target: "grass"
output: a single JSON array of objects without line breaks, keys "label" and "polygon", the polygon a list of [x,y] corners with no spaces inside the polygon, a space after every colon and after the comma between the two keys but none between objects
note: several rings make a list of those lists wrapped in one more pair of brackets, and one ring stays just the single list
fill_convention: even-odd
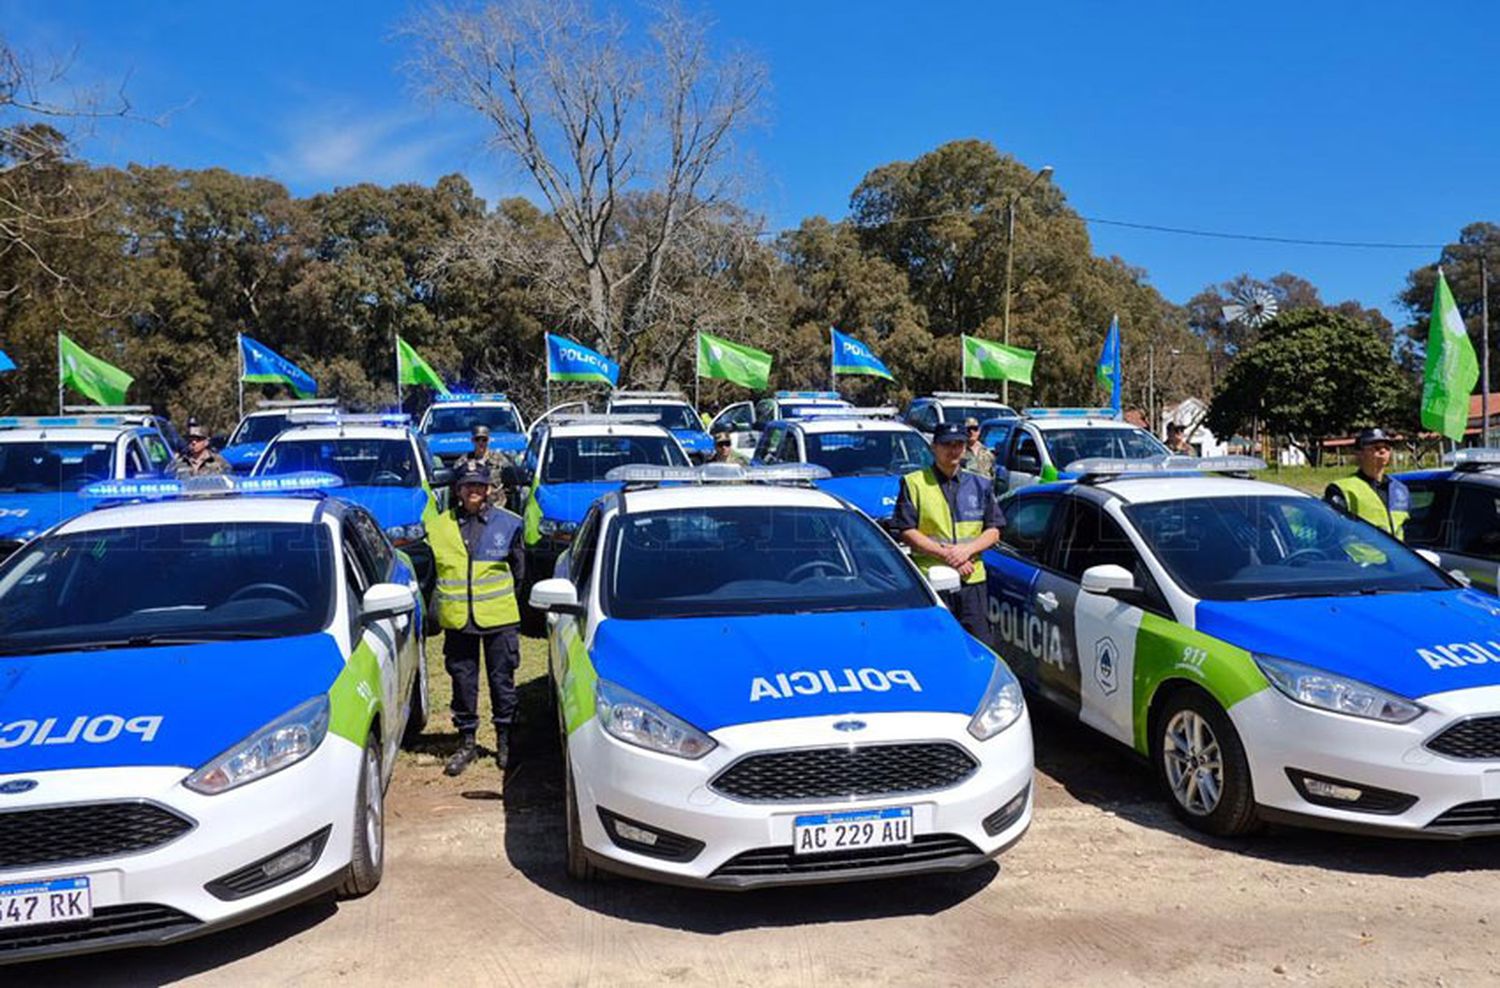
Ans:
[{"label": "grass", "polygon": [[[428,723],[421,742],[402,757],[424,761],[423,755],[444,758],[456,747],[457,735],[452,726],[450,708],[452,692],[451,680],[444,667],[443,654],[443,637],[442,633],[427,638],[426,653],[429,682],[429,710]],[[528,723],[550,725],[551,712],[541,701],[551,704],[544,684],[547,664],[547,641],[522,635],[520,640],[521,662],[516,674],[516,685],[522,702],[516,718],[523,726]],[[480,726],[477,736],[479,744],[488,752],[494,750],[495,734],[491,719],[487,681],[481,674],[479,705]],[[543,687],[522,688],[540,680]]]}]

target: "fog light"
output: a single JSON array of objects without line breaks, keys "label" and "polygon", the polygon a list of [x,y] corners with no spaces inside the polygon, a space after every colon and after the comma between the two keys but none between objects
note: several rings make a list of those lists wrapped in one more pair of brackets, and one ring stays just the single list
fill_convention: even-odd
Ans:
[{"label": "fog light", "polygon": [[625,850],[666,860],[685,862],[694,859],[704,848],[704,842],[663,830],[655,829],[639,821],[625,818],[598,806],[598,814],[606,834],[615,846]]},{"label": "fog light", "polygon": [[1332,799],[1349,802],[1357,802],[1363,795],[1362,790],[1348,786],[1340,785],[1317,778],[1307,777],[1302,781],[1309,794],[1327,799]]},{"label": "fog light", "polygon": [[619,837],[627,841],[644,844],[654,847],[658,841],[658,836],[655,832],[639,827],[617,818],[614,823],[616,832]]},{"label": "fog light", "polygon": [[1030,794],[1029,782],[1017,795],[982,821],[986,834],[991,837],[996,836],[1016,822],[1023,813]]},{"label": "fog light", "polygon": [[251,864],[208,883],[205,887],[208,892],[221,900],[230,901],[247,897],[303,874],[312,868],[321,855],[331,831],[330,826]]},{"label": "fog light", "polygon": [[314,846],[312,842],[306,842],[272,858],[260,867],[267,879],[276,879],[288,873],[302,869],[314,860]]},{"label": "fog light", "polygon": [[1286,768],[1285,772],[1293,786],[1304,799],[1315,805],[1337,809],[1384,815],[1397,815],[1410,809],[1417,801],[1417,796],[1342,779],[1316,775],[1298,769]]}]

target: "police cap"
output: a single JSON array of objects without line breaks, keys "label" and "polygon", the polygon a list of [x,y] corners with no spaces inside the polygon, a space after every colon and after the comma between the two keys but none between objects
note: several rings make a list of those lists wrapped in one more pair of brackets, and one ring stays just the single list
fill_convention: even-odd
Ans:
[{"label": "police cap", "polygon": [[1393,438],[1383,429],[1377,427],[1363,430],[1359,434],[1356,441],[1357,448],[1362,449],[1372,445],[1383,444],[1389,445],[1393,443]]},{"label": "police cap", "polygon": [[189,439],[206,439],[210,438],[208,431],[202,426],[195,421],[191,421],[186,428],[184,435]]},{"label": "police cap", "polygon": [[966,429],[963,424],[955,422],[942,422],[936,426],[932,439],[932,443],[959,442],[968,442]]},{"label": "police cap", "polygon": [[487,425],[480,423],[475,423],[471,429],[471,438],[489,438],[490,434],[490,430]]},{"label": "police cap", "polygon": [[475,461],[464,461],[457,472],[454,483],[460,486],[468,484],[489,486],[492,482],[491,471],[486,463]]}]

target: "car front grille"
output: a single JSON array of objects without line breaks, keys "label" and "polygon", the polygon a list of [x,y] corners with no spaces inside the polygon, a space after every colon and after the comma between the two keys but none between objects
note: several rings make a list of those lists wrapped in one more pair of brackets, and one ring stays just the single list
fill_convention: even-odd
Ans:
[{"label": "car front grille", "polygon": [[161,806],[144,802],[111,802],[67,805],[0,812],[0,869],[84,861],[142,852],[167,843],[192,829],[193,822]]},{"label": "car front grille", "polygon": [[57,950],[88,944],[100,946],[102,941],[127,942],[164,939],[171,935],[190,930],[200,924],[194,918],[173,908],[152,904],[134,904],[97,908],[90,920],[35,925],[0,929],[0,962],[23,952]]},{"label": "car front grille", "polygon": [[1427,742],[1427,748],[1440,754],[1463,759],[1500,759],[1500,716],[1491,715],[1465,719],[1455,723]]},{"label": "car front grille", "polygon": [[909,867],[976,864],[984,857],[972,843],[956,835],[937,834],[918,836],[908,845],[864,849],[817,855],[795,855],[791,846],[761,848],[741,853],[720,866],[711,877],[743,879],[772,878],[783,876],[854,873],[864,870],[886,867]]},{"label": "car front grille", "polygon": [[949,788],[967,779],[978,768],[976,760],[958,745],[948,742],[925,742],[798,749],[750,755],[730,765],[710,783],[712,790],[739,800],[758,802],[866,798],[926,792]]},{"label": "car front grille", "polygon": [[1487,800],[1461,804],[1448,810],[1428,824],[1428,828],[1459,828],[1500,826],[1500,800]]}]

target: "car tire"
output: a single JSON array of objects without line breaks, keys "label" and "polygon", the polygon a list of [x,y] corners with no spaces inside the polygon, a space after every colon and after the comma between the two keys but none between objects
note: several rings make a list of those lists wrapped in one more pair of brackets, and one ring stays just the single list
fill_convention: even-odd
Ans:
[{"label": "car tire", "polygon": [[357,788],[350,862],[338,890],[340,897],[356,897],[368,894],[378,886],[383,875],[384,857],[384,790],[381,774],[381,751],[378,738],[372,733],[367,738],[362,758],[359,782]]},{"label": "car tire", "polygon": [[1160,785],[1175,815],[1193,829],[1216,836],[1243,836],[1261,829],[1253,792],[1250,770],[1243,745],[1229,716],[1212,696],[1199,687],[1188,685],[1177,689],[1166,700],[1152,724],[1152,758]]},{"label": "car tire", "polygon": [[569,878],[579,882],[593,882],[598,876],[598,870],[588,858],[584,848],[581,833],[581,825],[573,773],[571,767],[566,742],[563,750],[565,783],[566,823],[566,871]]},{"label": "car tire", "polygon": [[418,646],[418,668],[413,682],[408,700],[408,711],[402,739],[403,747],[410,749],[418,744],[427,725],[429,716],[429,680],[427,666],[426,644],[424,639]]}]

